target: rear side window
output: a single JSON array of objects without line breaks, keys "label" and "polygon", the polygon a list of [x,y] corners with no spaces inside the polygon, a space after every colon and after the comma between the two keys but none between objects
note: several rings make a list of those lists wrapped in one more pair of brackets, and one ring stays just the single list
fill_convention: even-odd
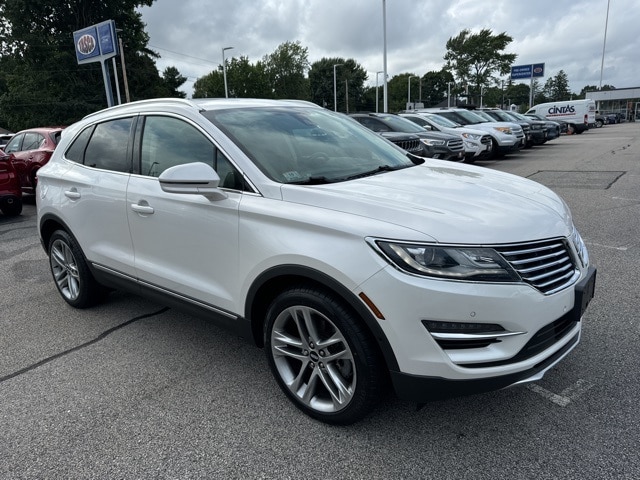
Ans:
[{"label": "rear side window", "polygon": [[68,159],[78,163],[84,163],[84,156],[87,145],[93,131],[94,126],[91,126],[82,131],[80,135],[78,135],[66,152],[64,156]]},{"label": "rear side window", "polygon": [[26,151],[27,150],[34,150],[38,149],[45,139],[43,135],[35,132],[26,132],[25,135],[24,141],[22,146],[22,150]]},{"label": "rear side window", "polygon": [[101,123],[96,126],[87,146],[84,157],[84,164],[88,166],[107,170],[131,173],[131,161],[128,154],[128,146],[133,118],[124,118]]}]

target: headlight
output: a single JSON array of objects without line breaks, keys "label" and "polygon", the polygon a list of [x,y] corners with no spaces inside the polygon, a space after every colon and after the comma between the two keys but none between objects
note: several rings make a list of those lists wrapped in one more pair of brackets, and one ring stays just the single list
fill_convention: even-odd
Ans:
[{"label": "headlight", "polygon": [[490,248],[456,247],[445,247],[428,245],[410,244],[382,241],[376,241],[377,245],[393,265],[406,272],[418,275],[455,280],[501,282],[516,282],[521,280],[519,276],[501,256],[494,250]]},{"label": "headlight", "polygon": [[577,229],[574,228],[574,230],[571,236],[571,239],[577,252],[583,267],[588,267],[589,263],[589,257],[587,249],[585,244],[582,238]]},{"label": "headlight", "polygon": [[513,134],[511,128],[509,127],[494,127],[495,129],[496,130],[509,135]]},{"label": "headlight", "polygon": [[429,146],[442,146],[446,144],[446,141],[442,140],[437,140],[425,138],[422,138],[421,141],[425,144]]},{"label": "headlight", "polygon": [[473,140],[479,140],[481,139],[481,135],[475,134],[465,133],[460,134],[465,138]]}]

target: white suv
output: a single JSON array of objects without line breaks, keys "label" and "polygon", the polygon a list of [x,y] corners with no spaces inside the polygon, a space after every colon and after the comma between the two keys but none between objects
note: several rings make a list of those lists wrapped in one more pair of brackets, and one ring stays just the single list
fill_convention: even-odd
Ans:
[{"label": "white suv", "polygon": [[594,292],[595,271],[565,203],[549,189],[522,178],[466,165],[415,157],[344,116],[306,102],[235,99],[194,101],[167,99],[131,103],[98,112],[67,128],[49,163],[40,170],[37,191],[38,227],[56,285],[65,302],[80,309],[96,304],[112,287],[142,293],[171,306],[181,306],[224,324],[265,349],[270,367],[283,392],[305,413],[328,423],[347,424],[362,418],[375,404],[389,383],[401,398],[421,402],[450,395],[480,392],[538,379],[577,345],[580,337],[582,315]]}]

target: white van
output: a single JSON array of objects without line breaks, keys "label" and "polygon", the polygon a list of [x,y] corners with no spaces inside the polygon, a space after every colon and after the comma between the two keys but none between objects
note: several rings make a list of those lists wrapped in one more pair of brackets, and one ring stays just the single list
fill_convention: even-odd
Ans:
[{"label": "white van", "polygon": [[527,111],[526,114],[537,114],[545,117],[550,120],[556,121],[560,120],[568,123],[568,133],[581,133],[586,130],[595,123],[596,104],[594,100],[588,99],[578,100],[552,102],[536,105]]}]

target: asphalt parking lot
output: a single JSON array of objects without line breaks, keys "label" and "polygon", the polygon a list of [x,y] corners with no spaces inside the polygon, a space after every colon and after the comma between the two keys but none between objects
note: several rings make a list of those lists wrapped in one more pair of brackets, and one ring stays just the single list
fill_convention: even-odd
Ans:
[{"label": "asphalt parking lot", "polygon": [[534,179],[556,190],[568,203],[598,271],[596,295],[585,315],[581,344],[539,383],[475,396],[430,403],[421,408],[391,397],[384,399],[372,416],[351,427],[332,427],[307,418],[286,399],[270,375],[263,352],[207,322],[128,294],[112,293],[108,302],[89,310],[73,310],[60,298],[50,277],[48,262],[37,236],[34,198],[28,198],[21,217],[0,219],[0,479],[346,479],[640,479],[640,359],[638,343],[640,329],[640,124],[624,123],[561,138],[501,160],[478,162],[483,166]]}]

